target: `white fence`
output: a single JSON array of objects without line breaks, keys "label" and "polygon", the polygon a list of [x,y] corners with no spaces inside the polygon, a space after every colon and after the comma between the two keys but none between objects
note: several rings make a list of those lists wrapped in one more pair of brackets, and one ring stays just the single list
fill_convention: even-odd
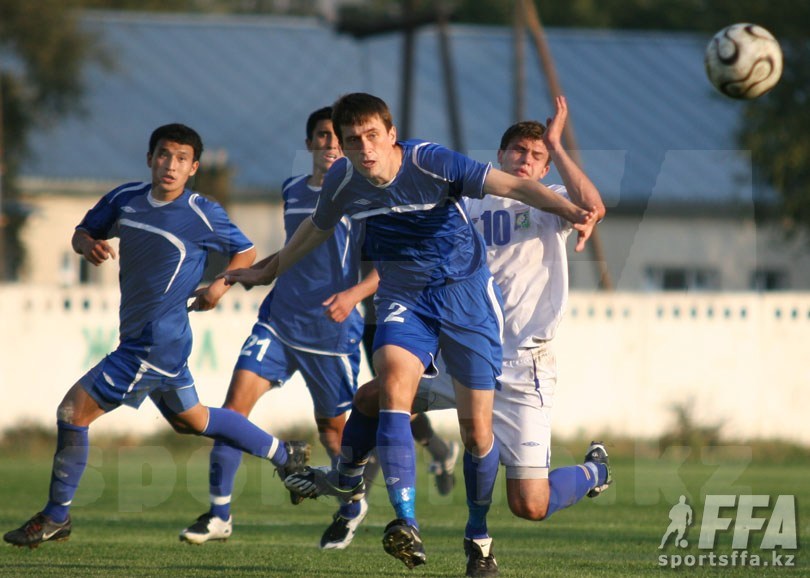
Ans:
[{"label": "white fence", "polygon": [[[810,401],[810,331],[810,294],[684,294],[574,293],[556,341],[560,377],[554,407],[554,432],[558,435],[608,436],[612,434],[655,437],[672,426],[672,405],[693,402],[697,420],[704,424],[723,423],[723,434],[742,439],[770,436],[810,444],[810,425],[805,414]],[[115,290],[34,288],[23,286],[3,286],[0,295],[0,430],[27,421],[53,425],[56,407],[69,386],[116,344],[118,295]],[[202,402],[211,405],[222,404],[235,358],[253,323],[262,292],[247,293],[238,288],[229,293],[216,311],[192,315],[196,339],[190,363]],[[272,431],[313,423],[311,402],[300,377],[263,397],[251,419]],[[124,407],[94,423],[93,431],[148,433],[167,426],[148,400],[138,412]],[[445,412],[436,419],[439,429],[453,428],[453,414]]]}]

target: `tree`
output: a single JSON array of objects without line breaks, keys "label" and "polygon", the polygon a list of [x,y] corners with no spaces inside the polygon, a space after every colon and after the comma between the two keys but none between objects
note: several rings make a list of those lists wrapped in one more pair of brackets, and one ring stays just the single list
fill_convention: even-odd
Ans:
[{"label": "tree", "polygon": [[34,2],[27,0],[4,0],[0,5],[0,51],[9,57],[0,60],[0,183],[2,194],[2,204],[0,234],[0,280],[15,278],[24,258],[24,252],[19,240],[19,233],[27,217],[25,209],[18,201],[19,190],[18,181],[19,167],[29,152],[27,139],[34,128],[46,126],[54,120],[67,114],[80,111],[81,96],[84,90],[82,65],[92,57],[104,62],[94,40],[80,31],[74,9],[76,3],[71,0],[45,0]]}]

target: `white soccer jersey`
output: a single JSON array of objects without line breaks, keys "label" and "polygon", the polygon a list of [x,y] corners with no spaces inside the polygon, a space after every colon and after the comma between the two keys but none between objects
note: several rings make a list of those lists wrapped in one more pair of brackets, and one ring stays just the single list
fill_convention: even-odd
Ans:
[{"label": "white soccer jersey", "polygon": [[[505,320],[503,339],[504,360],[518,358],[518,349],[533,347],[544,341],[552,339],[565,310],[568,294],[568,275],[566,242],[572,228],[569,222],[553,214],[530,207],[518,201],[487,194],[483,199],[467,199],[467,209],[479,233],[483,236],[487,249],[487,263],[503,294]],[[551,190],[568,198],[565,187],[551,184]]]}]

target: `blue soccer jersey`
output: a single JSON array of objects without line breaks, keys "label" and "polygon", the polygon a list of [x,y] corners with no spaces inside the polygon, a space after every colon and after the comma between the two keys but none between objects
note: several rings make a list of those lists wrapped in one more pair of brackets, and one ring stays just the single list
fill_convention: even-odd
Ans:
[{"label": "blue soccer jersey", "polygon": [[381,281],[378,295],[438,286],[470,277],[485,266],[485,247],[466,214],[460,197],[482,198],[483,183],[490,167],[437,144],[414,140],[397,143],[402,147],[403,156],[402,165],[394,180],[383,186],[376,186],[354,170],[347,157],[336,161],[327,174],[313,221],[321,229],[333,228],[345,214],[355,220],[366,220],[366,250],[380,273]]},{"label": "blue soccer jersey", "polygon": [[119,187],[104,196],[86,215],[77,227],[97,239],[119,237],[120,325],[120,349],[128,351],[162,371],[174,372],[185,365],[192,346],[192,335],[188,317],[187,304],[201,280],[209,251],[221,252],[231,256],[250,249],[253,245],[231,221],[222,206],[186,189],[176,200],[166,203],[151,197],[151,183],[129,183]]},{"label": "blue soccer jersey", "polygon": [[[346,290],[358,283],[360,258],[364,225],[343,217],[336,223],[334,235],[279,277],[274,287],[260,306],[259,320],[270,324],[279,336],[287,345],[315,353],[346,354],[356,349],[363,333],[363,319],[356,308],[345,322],[338,324],[327,317],[322,303],[333,294]],[[283,185],[284,223],[287,243],[300,224],[314,212],[321,189],[307,185],[308,175],[289,178]]]}]

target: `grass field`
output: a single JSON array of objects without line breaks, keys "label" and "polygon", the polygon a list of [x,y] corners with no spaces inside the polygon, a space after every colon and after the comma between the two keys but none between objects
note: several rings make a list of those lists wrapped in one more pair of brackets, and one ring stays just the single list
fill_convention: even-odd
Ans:
[{"label": "grass field", "polygon": [[[248,576],[293,577],[464,576],[464,561],[461,544],[465,514],[463,486],[459,485],[450,497],[440,497],[425,476],[426,457],[419,454],[420,490],[417,509],[429,564],[412,571],[383,553],[380,542],[383,527],[393,516],[382,487],[374,487],[370,499],[371,509],[352,546],[344,551],[319,552],[317,542],[335,507],[327,500],[310,501],[294,507],[269,465],[247,457],[236,481],[234,535],[228,542],[191,546],[178,542],[177,532],[207,509],[207,448],[202,441],[199,451],[171,451],[160,445],[95,449],[73,508],[74,534],[64,543],[48,543],[35,550],[0,547],[0,576]],[[614,458],[615,486],[596,500],[589,499],[538,524],[513,518],[506,506],[501,474],[489,522],[503,577],[562,576],[651,576],[684,571],[712,576],[810,575],[810,567],[801,552],[801,537],[810,531],[810,488],[807,463],[772,465],[749,463],[733,451],[712,454],[694,463],[674,459],[654,459],[626,449]],[[795,495],[798,506],[799,547],[793,568],[757,567],[695,567],[676,570],[658,567],[659,554],[687,556],[708,552],[696,549],[705,494],[748,494]],[[0,455],[0,528],[4,532],[17,526],[41,508],[47,493],[51,459],[41,457]],[[696,522],[687,534],[691,546],[682,550],[670,544],[662,552],[657,547],[669,523],[669,509],[685,491],[695,511]],[[758,549],[764,531],[752,532],[748,552],[771,561],[771,553]],[[730,554],[731,532],[723,532],[713,553]],[[555,447],[558,465],[574,462],[573,451]],[[756,516],[767,518],[771,510],[757,510]],[[314,463],[323,463],[323,456],[314,456]],[[733,510],[722,515],[733,518]]]}]

